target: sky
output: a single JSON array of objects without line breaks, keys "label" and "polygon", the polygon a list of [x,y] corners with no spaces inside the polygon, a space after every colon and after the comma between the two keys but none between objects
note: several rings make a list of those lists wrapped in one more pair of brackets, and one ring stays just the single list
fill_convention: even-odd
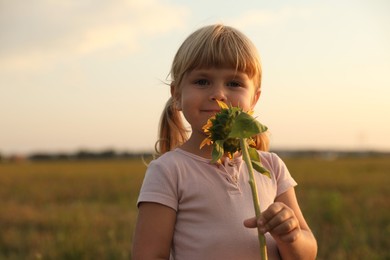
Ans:
[{"label": "sky", "polygon": [[208,1],[150,0],[92,1],[60,0],[12,1],[0,0],[0,154],[19,154],[39,152],[70,152],[82,149],[93,150],[114,149],[120,151],[152,151],[156,140],[160,115],[169,95],[169,71],[172,60],[179,46],[190,33],[205,25],[220,23],[236,27],[243,32],[254,42],[261,56],[263,69],[262,95],[255,109],[255,114],[260,121],[269,127],[271,135],[271,149],[326,149],[349,150],[390,150],[390,18],[390,2],[386,0],[356,0],[234,1],[224,0]]}]

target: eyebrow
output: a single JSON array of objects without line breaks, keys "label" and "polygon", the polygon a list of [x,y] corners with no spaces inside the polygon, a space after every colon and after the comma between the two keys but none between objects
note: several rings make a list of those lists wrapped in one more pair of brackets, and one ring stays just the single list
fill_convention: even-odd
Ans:
[{"label": "eyebrow", "polygon": [[[208,77],[212,76],[213,73],[208,71],[207,69],[197,69],[195,70],[189,71],[189,74],[191,74],[191,76],[202,77]],[[227,75],[232,76],[232,79],[237,79],[241,80],[250,79],[247,73],[239,71],[235,71]]]}]

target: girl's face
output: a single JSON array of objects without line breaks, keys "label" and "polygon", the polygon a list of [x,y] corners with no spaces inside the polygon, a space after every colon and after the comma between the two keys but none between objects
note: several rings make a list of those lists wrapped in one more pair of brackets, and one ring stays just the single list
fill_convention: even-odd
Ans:
[{"label": "girl's face", "polygon": [[193,134],[199,133],[203,134],[202,126],[206,124],[208,119],[220,110],[216,100],[222,101],[229,105],[242,107],[244,111],[253,110],[260,95],[260,89],[256,88],[252,79],[248,78],[247,74],[242,72],[238,72],[234,69],[216,68],[208,68],[206,69],[196,69],[186,73],[183,78],[180,87],[181,91],[174,96],[177,103],[178,109],[182,111],[186,119],[191,126]]}]

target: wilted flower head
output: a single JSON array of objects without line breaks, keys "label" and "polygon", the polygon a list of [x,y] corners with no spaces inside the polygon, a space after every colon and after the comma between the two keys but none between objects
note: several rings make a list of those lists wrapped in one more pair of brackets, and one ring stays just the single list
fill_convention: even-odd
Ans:
[{"label": "wilted flower head", "polygon": [[210,118],[203,128],[204,132],[207,134],[207,138],[202,142],[200,148],[201,148],[205,145],[213,144],[212,158],[212,162],[217,162],[225,153],[229,158],[233,158],[233,156],[236,152],[241,151],[240,138],[244,138],[248,143],[250,145],[254,144],[252,137],[259,133],[266,131],[268,127],[262,125],[251,116],[252,111],[243,111],[243,108],[229,106],[221,101],[216,101],[222,110],[214,116]]}]

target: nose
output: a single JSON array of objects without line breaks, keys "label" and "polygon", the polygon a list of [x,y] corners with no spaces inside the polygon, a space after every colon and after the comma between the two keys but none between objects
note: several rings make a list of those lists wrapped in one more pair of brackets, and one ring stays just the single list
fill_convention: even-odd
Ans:
[{"label": "nose", "polygon": [[217,101],[215,100],[226,102],[227,99],[226,94],[224,90],[223,86],[213,86],[215,87],[211,88],[210,99],[212,101]]}]

